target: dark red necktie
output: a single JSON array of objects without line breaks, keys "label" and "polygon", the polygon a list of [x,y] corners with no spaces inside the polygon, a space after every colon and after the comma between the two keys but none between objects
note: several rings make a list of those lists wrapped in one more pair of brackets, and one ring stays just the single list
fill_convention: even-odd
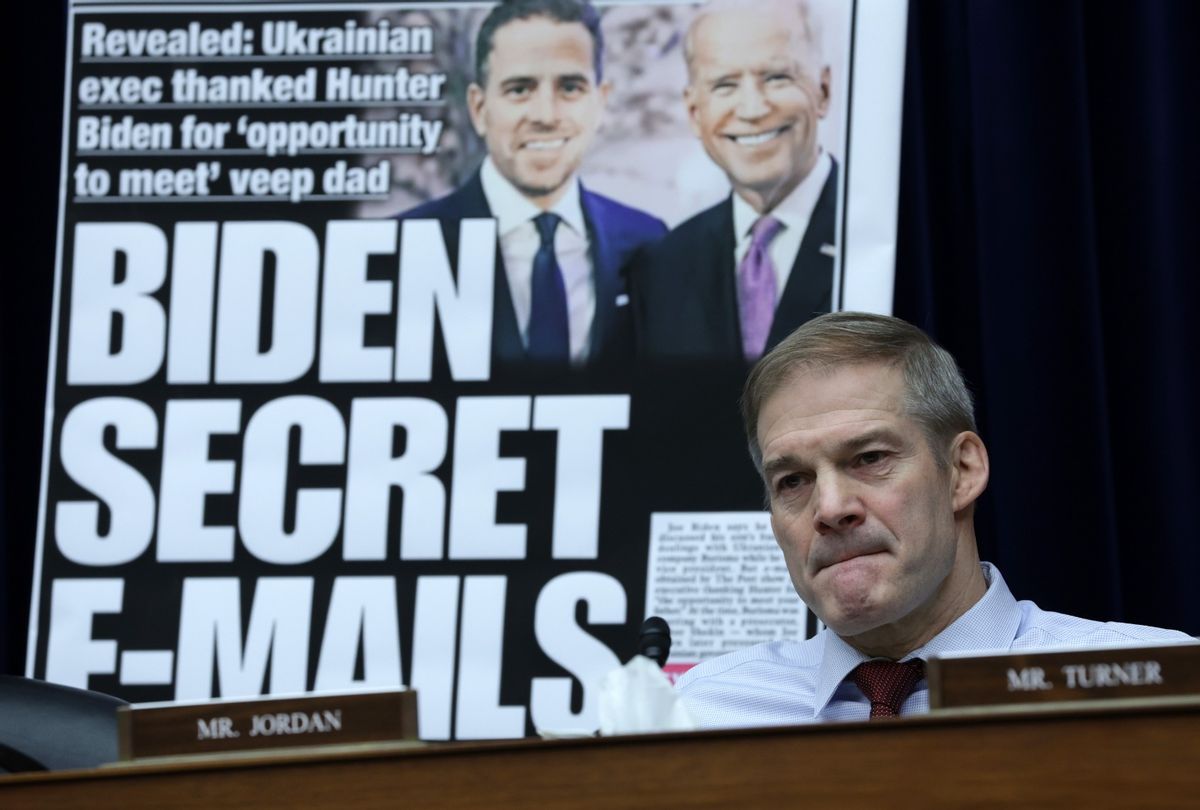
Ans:
[{"label": "dark red necktie", "polygon": [[849,676],[871,703],[870,719],[899,716],[900,708],[917,683],[922,678],[924,662],[920,659],[914,659],[904,662],[897,662],[880,660],[863,662]]}]

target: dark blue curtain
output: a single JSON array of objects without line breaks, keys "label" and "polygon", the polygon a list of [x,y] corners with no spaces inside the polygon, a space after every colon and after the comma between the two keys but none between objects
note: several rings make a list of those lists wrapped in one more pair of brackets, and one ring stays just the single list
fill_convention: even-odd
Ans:
[{"label": "dark blue curtain", "polygon": [[0,528],[0,665],[6,674],[23,674],[35,540],[55,253],[66,36],[65,2],[19,3],[8,9],[5,48],[7,79],[4,113],[5,223],[4,256],[0,266]]},{"label": "dark blue curtain", "polygon": [[[1158,624],[1200,634],[1200,527],[1191,507],[1200,499],[1200,443],[1197,433],[1200,332],[1200,224],[1200,127],[1195,110],[1200,5],[1188,0],[1119,3],[1054,0],[912,0],[909,19],[895,312],[927,329],[958,356],[975,391],[993,466],[991,487],[977,515],[983,555],[999,564],[1017,595],[1054,609],[1092,617]],[[8,58],[16,89],[9,102],[11,201],[23,201],[8,217],[7,261],[0,276],[2,316],[0,507],[3,552],[0,556],[0,658],[7,673],[22,671],[33,558],[57,203],[65,14],[55,3],[18,4]]]},{"label": "dark blue curtain", "polygon": [[1037,600],[1043,607],[1092,617],[1171,626],[1200,635],[1200,532],[1193,508],[1200,497],[1198,351],[1200,347],[1200,226],[1200,128],[1196,113],[1200,5],[1190,2],[1026,2],[971,0],[912,3],[909,21],[895,313],[924,327],[958,356],[975,391],[993,469],[989,494],[978,515],[983,554],[1000,566],[1017,596]]}]

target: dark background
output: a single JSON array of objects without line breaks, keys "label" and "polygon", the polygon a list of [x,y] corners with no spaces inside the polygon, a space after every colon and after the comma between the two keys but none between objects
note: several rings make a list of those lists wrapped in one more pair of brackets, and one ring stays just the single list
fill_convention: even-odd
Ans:
[{"label": "dark background", "polygon": [[[1035,599],[1042,607],[1084,616],[1169,626],[1200,635],[1200,600],[1192,591],[1200,569],[1200,530],[1191,508],[1200,493],[1198,352],[1200,163],[1194,80],[1200,68],[1193,44],[1200,32],[1200,6],[1190,1],[1094,2],[1055,0],[911,0],[905,89],[895,313],[922,326],[957,356],[978,399],[980,425],[992,457],[992,481],[977,518],[983,557],[999,564],[1017,597]],[[8,253],[0,276],[0,539],[0,658],[4,672],[22,673],[35,542],[58,199],[66,9],[39,2],[11,9],[7,66],[14,88],[8,106]]]}]

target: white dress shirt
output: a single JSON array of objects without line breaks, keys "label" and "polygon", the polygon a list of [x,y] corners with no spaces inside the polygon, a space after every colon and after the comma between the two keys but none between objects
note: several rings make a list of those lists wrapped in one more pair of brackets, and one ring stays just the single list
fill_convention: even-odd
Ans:
[{"label": "white dress shirt", "polygon": [[[489,208],[496,219],[501,252],[515,315],[523,344],[527,347],[532,300],[532,264],[540,245],[540,237],[533,219],[544,212],[531,202],[502,175],[488,156],[481,168],[481,181]],[[581,205],[578,179],[573,178],[568,183],[566,192],[549,210],[562,219],[555,231],[555,252],[565,285],[568,312],[571,362],[577,365],[587,360],[596,305],[589,240]]]},{"label": "white dress shirt", "polygon": [[[783,227],[770,243],[767,248],[776,272],[776,304],[782,296],[813,213],[833,166],[832,160],[826,152],[822,151],[810,173],[768,214],[781,222]],[[733,198],[733,216],[735,237],[734,268],[738,268],[750,248],[752,241],[751,229],[761,215],[735,192]]]},{"label": "white dress shirt", "polygon": [[[833,633],[825,629],[803,642],[773,641],[707,660],[682,675],[676,687],[687,709],[701,728],[783,725],[820,721],[868,720],[871,704],[847,676],[860,663],[869,659]],[[1041,610],[1032,601],[1015,601],[998,570],[989,563],[981,564],[989,589],[975,605],[922,647],[912,651],[901,660],[972,651],[981,653],[1054,648],[1194,642],[1192,638],[1181,632],[1124,623],[1094,621]],[[927,713],[929,706],[928,683],[922,679],[901,707],[901,715]]]}]

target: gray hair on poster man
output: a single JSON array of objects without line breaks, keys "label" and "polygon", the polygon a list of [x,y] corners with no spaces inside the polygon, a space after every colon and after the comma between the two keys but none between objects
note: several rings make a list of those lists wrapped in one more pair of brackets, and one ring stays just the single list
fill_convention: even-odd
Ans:
[{"label": "gray hair on poster man", "polygon": [[711,0],[698,10],[690,24],[683,43],[683,50],[689,76],[689,83],[693,78],[693,66],[695,43],[695,33],[704,19],[713,15],[733,11],[742,11],[748,14],[761,15],[773,15],[793,32],[798,62],[810,78],[817,79],[822,69],[828,67],[823,54],[819,7],[814,11],[814,4],[808,0]]}]

